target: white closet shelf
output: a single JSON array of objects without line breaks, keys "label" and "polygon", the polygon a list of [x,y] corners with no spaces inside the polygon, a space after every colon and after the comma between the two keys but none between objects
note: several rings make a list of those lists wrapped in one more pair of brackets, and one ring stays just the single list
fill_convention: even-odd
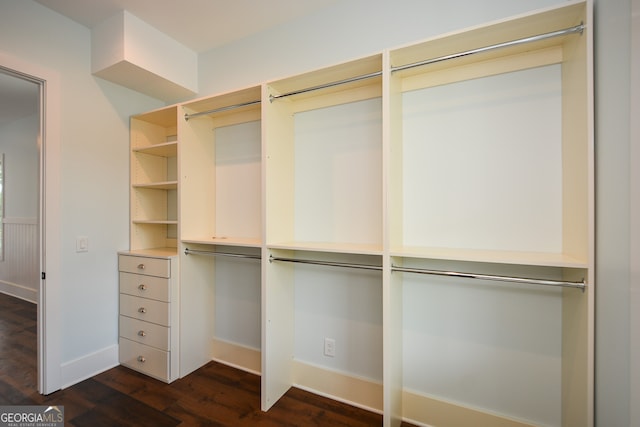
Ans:
[{"label": "white closet shelf", "polygon": [[141,184],[133,184],[132,187],[136,189],[147,189],[168,190],[172,190],[177,189],[177,185],[178,185],[177,181],[163,181],[165,182],[160,182]]},{"label": "white closet shelf", "polygon": [[177,151],[178,141],[170,141],[172,142],[161,143],[143,147],[138,147],[131,150],[135,153],[140,153],[162,157],[177,157]]},{"label": "white closet shelf", "polygon": [[257,248],[261,247],[261,240],[258,238],[249,238],[227,237],[217,237],[213,236],[208,238],[206,237],[184,238],[181,241],[186,244],[193,244],[216,245],[234,246],[249,247],[253,247]]},{"label": "white closet shelf", "polygon": [[373,255],[382,255],[383,251],[381,245],[367,244],[346,243],[324,242],[280,242],[267,245],[269,249],[287,250],[313,251],[352,254]]},{"label": "white closet shelf", "polygon": [[175,220],[141,220],[133,219],[132,222],[136,224],[160,224],[173,225],[177,225],[179,221]]},{"label": "white closet shelf", "polygon": [[126,251],[129,254],[139,256],[160,257],[164,257],[173,256],[177,255],[177,248],[173,247],[159,247],[155,248],[138,249]]}]

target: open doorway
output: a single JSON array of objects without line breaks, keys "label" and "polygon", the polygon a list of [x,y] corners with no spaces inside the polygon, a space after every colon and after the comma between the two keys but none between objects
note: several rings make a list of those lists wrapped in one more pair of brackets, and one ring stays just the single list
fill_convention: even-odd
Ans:
[{"label": "open doorway", "polygon": [[[60,137],[61,129],[60,107],[61,103],[60,76],[56,71],[0,51],[0,73],[31,82],[38,86],[39,131],[38,140],[39,158],[38,199],[38,212],[39,282],[37,294],[37,390],[43,394],[49,394],[63,387],[63,379],[61,371],[62,335],[60,315],[62,303],[60,296],[61,283],[60,236],[61,232],[60,197]],[[11,177],[6,176],[7,183]]]},{"label": "open doorway", "polygon": [[[3,309],[0,318],[12,325],[21,324],[7,340],[20,340],[22,352],[19,358],[2,358],[20,364],[24,368],[25,380],[32,383],[27,385],[34,388],[39,387],[37,326],[41,272],[40,224],[41,140],[41,83],[31,80],[13,72],[0,68],[0,291],[3,295]],[[14,348],[3,347],[3,352],[14,352]]]},{"label": "open doorway", "polygon": [[5,73],[0,73],[0,292],[20,298],[36,304],[38,300],[39,275],[39,240],[38,236],[39,222],[39,171],[40,157],[38,140],[40,132],[39,95],[39,84]]}]

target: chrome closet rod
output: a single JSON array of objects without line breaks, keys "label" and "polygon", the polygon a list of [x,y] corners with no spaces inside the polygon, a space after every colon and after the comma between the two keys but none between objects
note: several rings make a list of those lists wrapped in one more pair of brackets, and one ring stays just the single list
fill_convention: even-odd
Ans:
[{"label": "chrome closet rod", "polygon": [[269,262],[278,261],[307,264],[338,267],[359,269],[376,270],[382,270],[382,266],[368,265],[364,264],[344,263],[339,262],[323,261],[304,259],[287,258],[279,257],[273,257],[273,255],[270,255]]},{"label": "chrome closet rod", "polygon": [[211,114],[230,110],[239,108],[253,105],[261,103],[261,100],[256,100],[254,101],[250,101],[246,102],[218,108],[200,112],[188,114],[186,112],[184,116],[185,121],[188,121],[189,119]]},{"label": "chrome closet rod", "polygon": [[392,271],[413,273],[435,275],[476,279],[500,281],[515,283],[565,287],[578,288],[584,291],[586,284],[584,280],[580,282],[562,281],[528,278],[481,274],[451,271],[434,270],[418,268],[412,268],[393,266],[391,268]]},{"label": "chrome closet rod", "polygon": [[[521,44],[533,42],[575,33],[582,33],[586,26],[582,23],[573,27],[533,36],[523,38],[452,54],[400,66],[391,67],[391,72],[422,66],[457,58]],[[378,71],[362,75],[311,87],[282,94],[269,96],[270,102],[282,98],[341,85],[371,78],[377,77],[382,75],[382,71]],[[191,114],[185,114],[185,120],[201,116],[257,104],[261,102],[260,100],[247,102]]]},{"label": "chrome closet rod", "polygon": [[582,23],[573,27],[533,36],[523,38],[474,49],[466,51],[425,60],[409,64],[393,67],[391,67],[391,72],[399,71],[411,68],[428,65],[448,60],[462,57],[507,47],[538,41],[575,33],[582,33],[586,26]]},{"label": "chrome closet rod", "polygon": [[242,254],[222,252],[207,251],[199,250],[195,250],[186,248],[184,252],[186,256],[187,255],[194,254],[212,256],[221,256],[241,258],[256,259],[261,259],[261,256],[257,255]]},{"label": "chrome closet rod", "polygon": [[300,94],[323,89],[340,85],[354,82],[371,78],[377,77],[382,75],[382,71],[377,71],[379,72],[375,72],[363,75],[345,79],[320,85],[307,88],[282,94],[269,96],[270,102],[282,98]]}]

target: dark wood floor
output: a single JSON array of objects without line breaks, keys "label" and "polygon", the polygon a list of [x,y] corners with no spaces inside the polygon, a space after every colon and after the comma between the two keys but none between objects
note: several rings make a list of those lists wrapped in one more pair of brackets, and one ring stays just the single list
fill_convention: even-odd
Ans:
[{"label": "dark wood floor", "polygon": [[270,426],[276,427],[297,426],[377,426],[382,424],[382,416],[293,388],[267,412],[260,411],[260,377],[213,362],[192,374],[169,385],[152,379],[123,367],[117,367],[63,390],[44,396],[37,393],[36,354],[36,305],[0,293],[0,405],[64,405],[66,426],[112,427],[117,426]]}]

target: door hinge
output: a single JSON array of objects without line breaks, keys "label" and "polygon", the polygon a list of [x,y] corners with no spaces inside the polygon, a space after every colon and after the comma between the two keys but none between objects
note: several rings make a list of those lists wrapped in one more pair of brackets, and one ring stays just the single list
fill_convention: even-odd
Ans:
[{"label": "door hinge", "polygon": [[41,279],[44,280],[46,279],[46,274],[47,273],[43,272],[41,274]]}]

